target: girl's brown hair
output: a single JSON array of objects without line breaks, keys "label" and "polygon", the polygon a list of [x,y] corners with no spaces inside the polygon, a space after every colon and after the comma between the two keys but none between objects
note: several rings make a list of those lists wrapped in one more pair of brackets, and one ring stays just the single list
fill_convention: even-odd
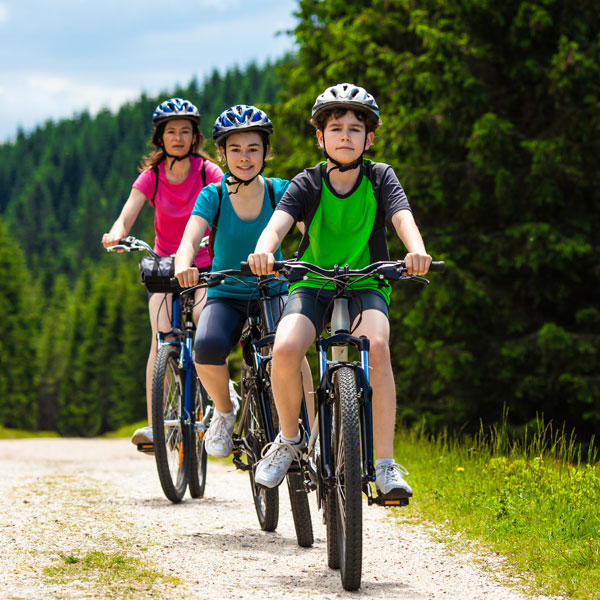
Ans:
[{"label": "girl's brown hair", "polygon": [[[143,172],[156,166],[167,157],[163,144],[163,135],[166,124],[169,121],[164,121],[155,128],[149,142],[154,148],[151,152],[143,157],[138,168],[138,172]],[[205,152],[201,150],[204,143],[205,138],[199,130],[198,126],[195,122],[190,120],[192,126],[193,138],[191,150],[191,155],[202,158],[206,160],[214,160]]]}]

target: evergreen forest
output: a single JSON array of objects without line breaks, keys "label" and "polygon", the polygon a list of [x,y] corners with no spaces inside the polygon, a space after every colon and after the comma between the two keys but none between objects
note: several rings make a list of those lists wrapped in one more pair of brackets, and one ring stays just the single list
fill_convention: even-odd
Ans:
[{"label": "evergreen forest", "polygon": [[[400,419],[409,425],[421,420],[428,429],[478,430],[480,423],[498,423],[508,411],[509,425],[516,431],[539,418],[576,429],[579,439],[590,438],[600,426],[600,266],[596,256],[600,243],[600,13],[592,0],[298,0],[295,35],[298,52],[274,62],[213,73],[203,81],[124,105],[118,112],[83,113],[65,121],[47,123],[1,146],[0,179],[0,307],[4,331],[0,341],[0,424],[9,427],[56,430],[64,435],[96,435],[145,417],[144,379],[149,337],[146,296],[134,256],[106,254],[99,243],[125,202],[151,133],[150,116],[158,101],[176,95],[191,99],[203,115],[202,130],[209,140],[214,117],[233,103],[253,103],[267,110],[275,125],[274,156],[266,174],[289,178],[321,159],[308,118],[315,97],[331,84],[347,81],[366,87],[379,103],[383,124],[367,157],[391,164],[405,189],[430,255],[447,263],[445,274],[432,274],[430,287],[395,285],[391,308],[392,352]],[[152,208],[148,204],[131,233],[152,241]],[[403,258],[402,244],[390,235],[391,256]]]}]

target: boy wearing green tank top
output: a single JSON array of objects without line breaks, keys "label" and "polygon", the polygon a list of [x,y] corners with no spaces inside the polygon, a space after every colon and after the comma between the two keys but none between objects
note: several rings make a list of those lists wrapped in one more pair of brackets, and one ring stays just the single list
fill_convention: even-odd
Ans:
[{"label": "boy wearing green tank top", "polygon": [[[298,252],[298,259],[329,269],[337,264],[359,269],[375,261],[389,259],[386,238],[386,222],[390,222],[408,251],[405,260],[409,274],[422,275],[427,272],[431,261],[413,217],[407,198],[391,166],[363,159],[363,155],[373,142],[375,131],[380,124],[379,109],[372,95],[360,87],[345,83],[330,87],[318,97],[312,110],[311,122],[315,128],[318,144],[323,150],[326,161],[301,173],[293,179],[247,261],[255,274],[266,275],[273,272],[274,251],[295,222],[304,223],[304,233]],[[272,385],[282,431],[269,451],[256,467],[255,482],[268,488],[279,485],[304,442],[300,436],[298,417],[302,395],[300,365],[308,349],[322,329],[333,291],[310,278],[290,286],[290,296],[277,330],[273,353]],[[387,499],[409,498],[413,492],[403,477],[408,472],[394,461],[393,450],[396,408],[395,387],[389,348],[389,285],[374,278],[352,285],[357,292],[350,304],[350,317],[355,326],[362,310],[362,316],[353,336],[367,335],[370,341],[371,384],[373,391],[373,432],[376,461],[376,486],[378,493]]]}]

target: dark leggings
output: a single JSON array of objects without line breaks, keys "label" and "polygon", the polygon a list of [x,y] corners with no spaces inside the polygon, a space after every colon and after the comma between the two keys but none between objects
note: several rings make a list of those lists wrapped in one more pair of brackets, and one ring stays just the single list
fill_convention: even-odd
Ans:
[{"label": "dark leggings", "polygon": [[[214,297],[208,299],[200,315],[197,326],[194,347],[194,361],[199,364],[214,365],[224,365],[227,357],[239,342],[244,325],[248,317],[258,314],[260,309],[257,300],[248,301],[219,297]],[[279,320],[288,295],[281,295],[270,298],[275,322]]]}]

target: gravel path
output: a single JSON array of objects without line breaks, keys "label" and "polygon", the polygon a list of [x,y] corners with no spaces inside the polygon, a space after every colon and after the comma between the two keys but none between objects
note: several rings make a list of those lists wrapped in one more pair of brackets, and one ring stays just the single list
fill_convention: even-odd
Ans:
[{"label": "gravel path", "polygon": [[[210,462],[205,498],[172,505],[162,495],[153,459],[137,453],[127,440],[38,439],[0,441],[0,598],[188,598],[218,599],[283,598],[320,599],[357,598],[496,600],[523,600],[527,597],[515,590],[493,562],[436,540],[435,533],[415,524],[395,523],[395,510],[364,506],[364,549],[362,588],[350,594],[342,589],[338,572],[327,568],[325,530],[311,494],[315,544],[310,550],[297,547],[285,485],[281,489],[280,523],[276,533],[261,532],[256,518],[247,474],[237,472],[230,462]],[[91,560],[118,557],[117,564],[99,566]]]}]

